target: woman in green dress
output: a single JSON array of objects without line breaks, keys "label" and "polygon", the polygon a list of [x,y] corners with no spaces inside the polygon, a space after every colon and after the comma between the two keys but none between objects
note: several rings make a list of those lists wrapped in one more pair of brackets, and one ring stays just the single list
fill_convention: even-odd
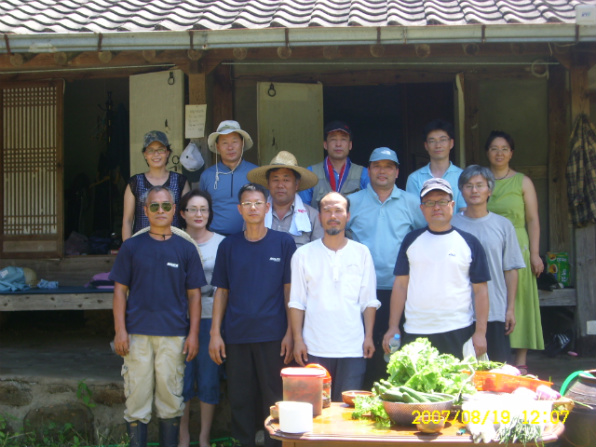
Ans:
[{"label": "woman in green dress", "polygon": [[527,349],[544,349],[537,284],[536,279],[543,271],[544,265],[539,255],[539,245],[540,231],[537,196],[535,188],[530,178],[513,170],[510,165],[515,147],[512,137],[503,131],[492,131],[487,140],[485,147],[491,170],[495,176],[496,184],[488,204],[488,209],[507,218],[513,223],[526,266],[518,271],[518,283],[515,306],[516,327],[510,337],[511,346],[516,349],[514,362],[523,373],[527,373]]}]

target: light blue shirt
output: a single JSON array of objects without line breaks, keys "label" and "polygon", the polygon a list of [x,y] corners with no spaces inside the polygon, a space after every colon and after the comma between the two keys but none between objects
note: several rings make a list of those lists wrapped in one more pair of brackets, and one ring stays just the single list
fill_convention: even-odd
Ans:
[{"label": "light blue shirt", "polygon": [[426,227],[426,222],[420,208],[420,201],[418,197],[400,189],[395,186],[390,196],[382,203],[370,184],[364,189],[348,196],[350,203],[350,218],[347,228],[353,239],[367,246],[371,253],[374,263],[377,279],[377,289],[391,290],[394,282],[394,277],[393,273],[400,246],[405,235],[415,229]]},{"label": "light blue shirt", "polygon": [[[461,209],[468,207],[459,189],[458,184],[459,177],[463,170],[451,163],[442,178],[449,182],[453,191],[453,199],[455,202],[456,208],[456,212]],[[406,191],[419,197],[423,185],[425,181],[434,178],[430,169],[430,163],[425,166],[415,171],[408,176],[406,187]]]},{"label": "light blue shirt", "polygon": [[212,203],[213,219],[209,230],[220,234],[227,235],[243,231],[244,220],[238,210],[238,191],[248,182],[246,174],[257,166],[243,159],[233,172],[225,165],[221,162],[217,163],[217,169],[219,172],[219,178],[216,182],[216,166],[214,165],[205,170],[200,178],[199,185],[199,189],[210,192],[212,199]]},{"label": "light blue shirt", "polygon": [[[298,192],[304,203],[312,206],[311,204],[313,196],[314,187]],[[360,179],[360,189],[364,190],[370,182],[367,168],[363,167]],[[336,186],[339,182],[339,173],[333,170]],[[313,171],[312,166],[308,166],[307,170]]]}]

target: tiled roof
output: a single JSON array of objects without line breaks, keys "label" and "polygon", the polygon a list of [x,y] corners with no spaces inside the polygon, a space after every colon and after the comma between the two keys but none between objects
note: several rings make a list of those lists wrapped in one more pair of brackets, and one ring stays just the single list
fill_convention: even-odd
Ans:
[{"label": "tiled roof", "polygon": [[595,4],[593,0],[369,0],[134,0],[0,0],[0,32],[20,34],[89,32],[106,33],[122,31],[139,32],[158,30],[182,31],[189,30],[205,30],[326,27],[415,26],[434,25],[575,23],[575,5],[582,4]]}]

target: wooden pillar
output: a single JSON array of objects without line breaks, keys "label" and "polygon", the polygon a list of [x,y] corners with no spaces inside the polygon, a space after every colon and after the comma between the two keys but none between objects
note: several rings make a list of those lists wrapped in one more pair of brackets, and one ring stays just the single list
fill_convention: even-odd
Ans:
[{"label": "wooden pillar", "polygon": [[568,142],[569,138],[569,130],[568,115],[562,111],[568,110],[568,100],[566,88],[567,71],[562,67],[555,67],[550,70],[548,86],[548,127],[549,131],[548,176],[549,220],[549,250],[555,252],[571,252],[572,246],[567,194],[566,167],[569,154]]},{"label": "wooden pillar", "polygon": [[[575,230],[575,258],[577,298],[576,321],[577,334],[580,338],[578,344],[580,352],[585,355],[590,355],[596,352],[595,335],[588,337],[587,328],[587,321],[596,320],[596,265],[595,261],[596,245],[596,225],[589,225]],[[579,114],[589,114],[588,77],[588,66],[582,65],[572,65],[570,71],[571,114],[572,125]]]},{"label": "wooden pillar", "polygon": [[479,94],[479,84],[477,80],[466,77],[464,81],[465,126],[465,165],[468,166],[472,164],[482,164],[481,155],[483,151],[481,147],[479,121],[480,123],[478,98]]},{"label": "wooden pillar", "polygon": [[213,114],[213,120],[215,127],[224,120],[234,119],[233,90],[233,83],[231,73],[232,67],[219,64],[214,71]]},{"label": "wooden pillar", "polygon": [[[208,103],[207,92],[207,76],[202,64],[200,61],[190,61],[189,66],[189,72],[188,76],[189,80],[189,105],[199,105]],[[211,122],[209,119],[210,115],[209,106],[208,107],[205,125],[205,134],[203,138],[193,138],[192,140],[199,148],[205,162],[205,169],[214,163],[212,163],[212,155],[208,148],[207,139],[212,127]]]}]

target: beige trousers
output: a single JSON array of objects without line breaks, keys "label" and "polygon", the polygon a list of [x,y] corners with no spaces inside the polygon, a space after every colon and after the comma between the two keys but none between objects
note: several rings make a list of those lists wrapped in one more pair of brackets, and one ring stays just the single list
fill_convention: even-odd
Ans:
[{"label": "beige trousers", "polygon": [[151,336],[130,334],[129,353],[125,356],[122,371],[126,404],[124,419],[129,422],[138,421],[147,423],[151,420],[152,406],[154,400],[157,416],[161,419],[168,419],[181,416],[184,408],[182,392],[185,363],[185,356],[182,352],[186,337],[168,336]]}]

